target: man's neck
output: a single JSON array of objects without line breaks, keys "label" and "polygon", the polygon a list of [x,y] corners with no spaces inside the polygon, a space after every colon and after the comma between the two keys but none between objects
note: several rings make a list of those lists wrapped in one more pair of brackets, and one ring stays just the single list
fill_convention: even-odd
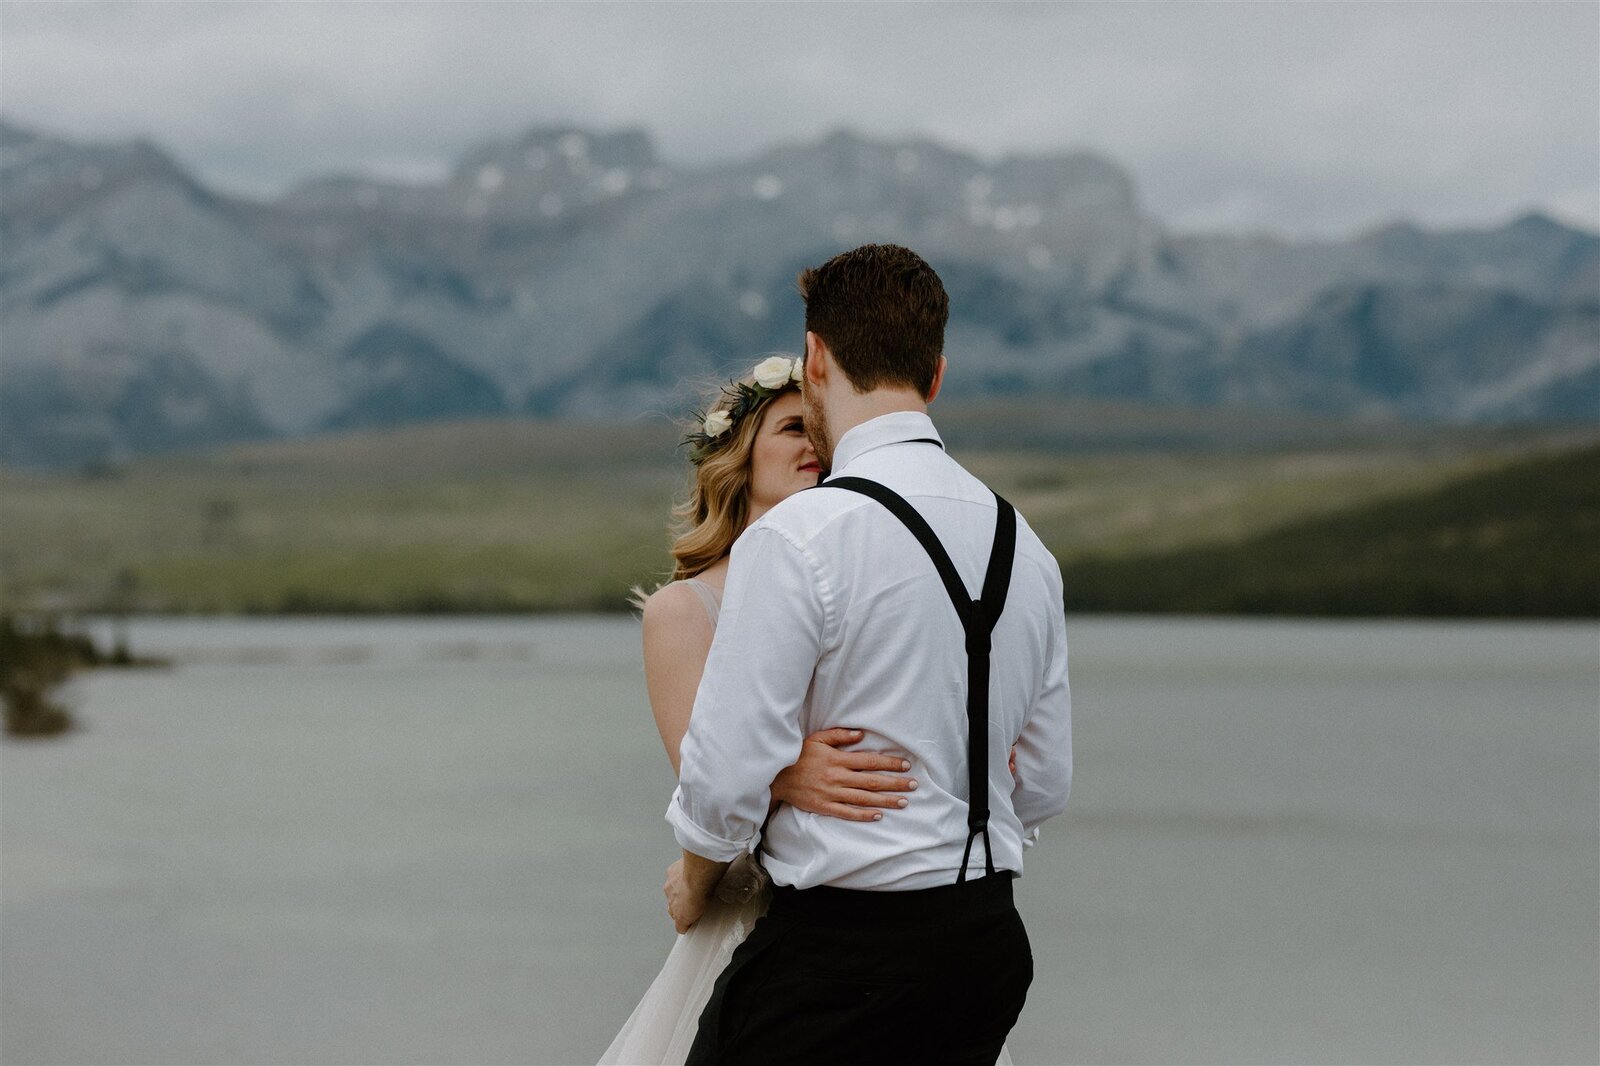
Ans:
[{"label": "man's neck", "polygon": [[828,414],[828,425],[835,445],[853,428],[882,415],[900,412],[927,414],[928,404],[915,390],[879,388],[866,393],[849,392],[837,400]]}]

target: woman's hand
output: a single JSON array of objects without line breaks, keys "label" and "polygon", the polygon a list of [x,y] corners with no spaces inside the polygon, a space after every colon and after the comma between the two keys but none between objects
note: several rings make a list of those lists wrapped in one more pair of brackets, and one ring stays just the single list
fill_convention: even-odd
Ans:
[{"label": "woman's hand", "polygon": [[906,806],[907,798],[896,794],[916,790],[916,780],[875,771],[908,771],[911,764],[901,757],[871,752],[845,752],[837,749],[861,739],[861,730],[833,728],[816,732],[805,739],[799,760],[781,772],[772,784],[773,801],[783,802],[810,813],[857,821],[881,820],[882,810]]}]

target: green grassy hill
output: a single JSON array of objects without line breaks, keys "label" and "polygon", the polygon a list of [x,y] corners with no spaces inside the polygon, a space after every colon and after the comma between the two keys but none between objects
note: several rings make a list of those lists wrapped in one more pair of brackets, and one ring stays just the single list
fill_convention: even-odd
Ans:
[{"label": "green grassy hill", "polygon": [[[86,611],[327,613],[624,610],[629,586],[659,580],[668,569],[666,518],[688,470],[666,420],[618,426],[505,418],[255,444],[207,454],[142,459],[124,467],[48,475],[0,472],[0,605]],[[1467,538],[1508,537],[1500,553],[1439,577],[1427,598],[1375,600],[1368,587],[1391,591],[1424,569],[1377,534],[1390,526],[1408,530],[1407,511],[1434,490],[1538,456],[1592,447],[1596,431],[1391,430],[1139,409],[1016,406],[937,412],[955,455],[1013,501],[1063,563],[1074,610],[1222,610],[1320,612],[1510,613],[1508,596],[1534,613],[1557,613],[1560,595],[1525,591],[1529,573],[1575,573],[1571,563],[1535,564],[1578,554],[1580,528],[1542,509],[1532,563],[1510,554],[1523,540],[1522,526],[1475,516],[1497,514],[1505,489],[1462,500],[1460,519],[1441,525]],[[1294,565],[1315,531],[1330,556],[1365,559],[1360,571]]]},{"label": "green grassy hill", "polygon": [[145,459],[113,472],[47,477],[8,473],[0,483],[0,570],[7,602],[100,611],[124,603],[135,610],[213,613],[364,613],[623,609],[627,587],[665,564],[664,518],[680,482],[671,430],[655,427],[539,423],[510,419],[376,431],[237,447],[213,454]]},{"label": "green grassy hill", "polygon": [[1552,456],[1540,456],[1424,491],[1297,522],[1235,542],[1118,558],[1085,557],[1066,565],[1067,603],[1074,610],[1197,613],[1288,613],[1306,615],[1351,615],[1600,617],[1600,447],[1592,446]]}]

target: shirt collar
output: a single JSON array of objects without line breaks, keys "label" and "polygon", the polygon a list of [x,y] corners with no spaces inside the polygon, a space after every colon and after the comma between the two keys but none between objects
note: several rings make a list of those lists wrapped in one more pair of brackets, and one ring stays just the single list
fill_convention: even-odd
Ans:
[{"label": "shirt collar", "polygon": [[835,445],[833,472],[839,472],[864,453],[888,445],[923,439],[936,441],[943,447],[942,440],[928,415],[922,412],[900,411],[878,416],[849,429]]}]

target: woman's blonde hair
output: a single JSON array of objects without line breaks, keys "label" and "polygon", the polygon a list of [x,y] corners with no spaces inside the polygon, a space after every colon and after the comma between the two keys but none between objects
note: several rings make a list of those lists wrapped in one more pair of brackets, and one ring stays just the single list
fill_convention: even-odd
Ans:
[{"label": "woman's blonde hair", "polygon": [[[755,402],[729,431],[730,439],[705,456],[694,468],[688,496],[674,508],[672,555],[676,563],[670,580],[679,580],[699,574],[727,554],[748,523],[750,507],[751,460],[754,442],[772,402],[798,387],[797,382]],[[736,389],[724,389],[706,413],[731,410],[736,401]],[[735,384],[754,385],[756,379],[748,374]]]},{"label": "woman's blonde hair", "polygon": [[[800,387],[795,382],[752,402],[728,432],[728,437],[695,464],[687,496],[673,507],[671,528],[674,565],[669,582],[698,575],[729,553],[733,544],[748,524],[750,509],[751,460],[754,443],[772,401]],[[754,375],[746,375],[722,390],[706,410],[707,416],[716,411],[731,411],[738,399],[737,385],[755,385]],[[641,587],[633,588],[633,605],[641,607],[645,594]],[[692,428],[701,429],[698,421]]]}]

